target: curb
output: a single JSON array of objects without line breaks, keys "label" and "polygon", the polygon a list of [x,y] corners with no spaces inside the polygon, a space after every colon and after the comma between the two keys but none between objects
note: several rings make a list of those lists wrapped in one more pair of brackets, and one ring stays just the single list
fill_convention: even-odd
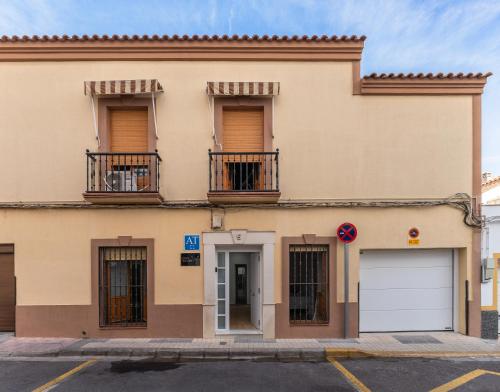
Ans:
[{"label": "curb", "polygon": [[326,358],[451,358],[474,357],[500,357],[500,351],[490,352],[474,352],[472,351],[468,352],[446,351],[437,352],[427,351],[418,352],[402,351],[383,351],[352,349],[340,349],[330,348],[325,350]]},{"label": "curb", "polygon": [[326,358],[365,358],[374,357],[375,355],[367,351],[362,350],[353,348],[325,348],[325,354]]},{"label": "curb", "polygon": [[207,348],[203,349],[183,348],[171,348],[122,347],[118,348],[71,348],[60,350],[37,351],[2,352],[0,358],[74,358],[83,357],[104,358],[108,357],[123,358],[149,358],[172,361],[215,361],[238,360],[273,361],[281,361],[285,362],[294,361],[320,362],[332,358],[354,359],[363,358],[431,358],[500,357],[500,351],[485,352],[481,351],[442,351],[438,352],[426,351],[417,352],[405,351],[387,351],[365,350],[354,348],[310,348],[306,349],[290,348],[263,348],[259,349],[231,348]]},{"label": "curb", "polygon": [[173,361],[215,361],[238,360],[273,361],[296,361],[319,362],[326,360],[325,349],[260,348],[262,349],[226,348],[211,348],[199,349],[185,348],[181,349],[177,348],[150,348],[138,347],[136,348],[83,348],[79,349],[71,348],[59,351],[29,352],[12,352],[5,355],[0,355],[0,358],[32,357],[45,358],[87,357],[98,358],[112,357],[123,358],[150,358]]}]

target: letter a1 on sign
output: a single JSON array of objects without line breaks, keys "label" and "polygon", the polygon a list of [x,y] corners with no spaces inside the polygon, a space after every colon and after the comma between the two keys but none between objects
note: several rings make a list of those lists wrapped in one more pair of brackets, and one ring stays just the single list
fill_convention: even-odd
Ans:
[{"label": "letter a1 on sign", "polygon": [[337,232],[337,236],[339,240],[346,244],[348,244],[352,242],[356,239],[357,235],[357,229],[354,224],[347,222],[345,222],[338,227]]},{"label": "letter a1 on sign", "polygon": [[184,250],[189,251],[199,251],[200,249],[200,237],[201,236],[197,235],[186,234],[185,236],[184,234]]}]

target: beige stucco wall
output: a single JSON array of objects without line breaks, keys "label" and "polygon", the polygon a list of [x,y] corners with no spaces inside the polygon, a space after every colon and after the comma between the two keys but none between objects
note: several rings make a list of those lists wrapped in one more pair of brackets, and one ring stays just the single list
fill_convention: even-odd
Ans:
[{"label": "beige stucco wall", "polygon": [[352,96],[352,70],[350,62],[32,62],[0,64],[0,119],[0,171],[2,179],[0,201],[81,201],[85,183],[85,149],[96,150],[89,99],[83,93],[83,80],[158,78],[167,91],[157,101],[159,134],[158,149],[163,159],[161,170],[162,193],[168,200],[205,199],[208,185],[207,150],[213,146],[209,108],[205,88],[208,80],[247,81],[280,81],[282,93],[275,99],[274,148],[280,148],[280,180],[282,199],[337,198],[411,198],[444,197],[460,192],[471,193],[472,175],[472,122],[471,97],[461,96]]},{"label": "beige stucco wall", "polygon": [[[90,239],[115,238],[120,235],[130,235],[137,238],[155,238],[155,302],[159,304],[203,304],[203,264],[199,267],[180,267],[179,255],[182,250],[184,233],[199,233],[210,230],[210,211],[198,209],[169,210],[165,209],[89,210],[60,209],[56,210],[0,210],[0,243],[15,243],[15,269],[17,280],[17,305],[80,305],[89,304],[91,295],[90,274]],[[461,279],[470,278],[470,260],[471,232],[461,221],[461,211],[446,206],[427,209],[285,209],[262,210],[258,209],[227,210],[225,217],[225,230],[240,229],[275,231],[277,240],[275,255],[275,302],[281,302],[281,237],[312,233],[322,236],[334,236],[336,227],[345,220],[353,221],[359,228],[359,237],[351,246],[351,301],[357,301],[357,284],[359,277],[359,251],[363,249],[390,249],[407,248],[407,230],[414,225],[421,230],[421,248],[460,248],[464,250],[462,257]],[[340,244],[336,251],[338,256],[336,297],[339,302],[343,302],[343,285],[342,248]]]}]

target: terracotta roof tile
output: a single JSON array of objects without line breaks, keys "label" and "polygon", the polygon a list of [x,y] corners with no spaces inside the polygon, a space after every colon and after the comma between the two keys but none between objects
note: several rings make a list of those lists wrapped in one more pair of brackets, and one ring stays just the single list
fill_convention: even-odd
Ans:
[{"label": "terracotta roof tile", "polygon": [[492,75],[491,71],[486,73],[435,73],[437,74],[431,73],[380,73],[382,74],[373,73],[362,78],[365,80],[398,79],[402,80],[409,79],[433,79],[431,80],[440,79],[451,79],[455,80],[464,79],[480,79],[487,78]]},{"label": "terracotta roof tile", "polygon": [[349,36],[345,35],[340,36],[334,35],[329,36],[325,35],[319,36],[315,35],[309,36],[299,36],[295,35],[291,36],[265,35],[254,35],[250,36],[245,34],[240,36],[238,35],[210,35],[181,35],[183,36],[175,35],[116,35],[108,35],[70,35],[51,35],[53,36],[46,35],[40,36],[36,35],[30,36],[25,35],[21,36],[14,35],[12,36],[3,35],[0,39],[3,42],[52,42],[75,41],[79,42],[86,41],[260,41],[290,41],[313,42],[330,41],[337,42],[341,41],[362,42],[367,38],[363,35],[359,36],[353,35]]},{"label": "terracotta roof tile", "polygon": [[490,181],[483,182],[481,187],[482,193],[483,193],[498,186],[500,186],[500,176],[498,176],[496,177],[489,180]]}]

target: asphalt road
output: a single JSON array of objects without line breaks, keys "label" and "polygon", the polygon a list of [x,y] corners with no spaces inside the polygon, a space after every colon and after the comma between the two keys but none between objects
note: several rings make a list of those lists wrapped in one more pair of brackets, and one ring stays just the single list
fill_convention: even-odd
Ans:
[{"label": "asphalt road", "polygon": [[[428,391],[451,381],[464,382],[453,391],[500,391],[500,358],[490,359],[339,359],[340,369],[330,362],[311,363],[305,362],[266,362],[240,361],[175,363],[153,360],[99,360],[92,363],[55,360],[20,361],[0,361],[0,391],[31,391],[52,381],[47,387],[54,391],[198,391],[301,391],[356,391],[356,382],[372,391]],[[83,364],[80,369],[67,376],[63,375]]]}]

